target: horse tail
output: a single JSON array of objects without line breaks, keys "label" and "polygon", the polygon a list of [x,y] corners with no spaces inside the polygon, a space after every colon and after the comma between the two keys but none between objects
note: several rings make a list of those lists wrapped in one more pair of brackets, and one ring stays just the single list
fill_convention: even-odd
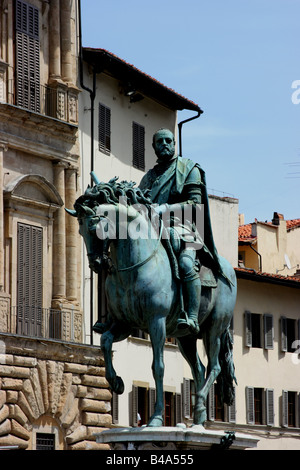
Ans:
[{"label": "horse tail", "polygon": [[232,344],[233,344],[231,335],[228,327],[223,333],[221,337],[221,343],[219,357],[219,361],[221,368],[221,372],[217,378],[217,382],[219,389],[220,394],[221,402],[230,405],[233,403],[235,395],[234,382],[237,384],[235,373],[235,369],[233,359]]}]

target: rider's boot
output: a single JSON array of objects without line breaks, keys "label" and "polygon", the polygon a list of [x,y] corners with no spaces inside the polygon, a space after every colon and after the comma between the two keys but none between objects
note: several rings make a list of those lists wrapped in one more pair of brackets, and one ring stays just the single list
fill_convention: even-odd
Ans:
[{"label": "rider's boot", "polygon": [[183,293],[183,301],[186,313],[187,318],[179,318],[177,325],[178,329],[184,330],[187,329],[193,334],[198,334],[200,330],[198,322],[198,318],[201,298],[201,282],[198,276],[195,279],[183,282],[182,295]]}]

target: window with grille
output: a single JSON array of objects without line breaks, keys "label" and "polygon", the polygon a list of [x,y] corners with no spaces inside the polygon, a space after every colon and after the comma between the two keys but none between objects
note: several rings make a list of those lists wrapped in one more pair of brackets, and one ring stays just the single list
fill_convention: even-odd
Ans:
[{"label": "window with grille", "polygon": [[42,287],[43,283],[42,274],[42,256],[43,234],[42,228],[22,223],[18,223],[17,238],[17,244],[18,248],[17,253],[17,322],[18,334],[34,336],[40,336],[42,329]]},{"label": "window with grille", "polygon": [[143,170],[145,170],[145,128],[137,123],[133,121],[132,132],[133,155],[133,166],[138,169]]},{"label": "window with grille", "polygon": [[99,114],[98,129],[98,133],[99,151],[106,154],[106,155],[110,155],[111,149],[111,109],[100,103],[99,104]]},{"label": "window with grille", "polygon": [[32,5],[21,0],[16,0],[16,9],[15,13],[16,19],[15,25],[16,63],[16,105],[33,111],[40,112],[40,53],[39,30],[39,10]]},{"label": "window with grille", "polygon": [[55,434],[47,433],[37,433],[36,436],[36,450],[55,450]]}]

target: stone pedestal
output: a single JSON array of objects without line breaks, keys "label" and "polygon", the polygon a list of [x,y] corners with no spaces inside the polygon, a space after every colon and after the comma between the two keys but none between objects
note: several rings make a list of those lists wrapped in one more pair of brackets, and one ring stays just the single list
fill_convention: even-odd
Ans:
[{"label": "stone pedestal", "polygon": [[202,426],[193,426],[188,428],[183,425],[178,425],[175,427],[160,427],[156,428],[152,427],[132,428],[118,428],[107,430],[95,435],[97,443],[103,443],[110,444],[112,451],[132,450],[169,451],[204,450],[243,450],[257,447],[258,439],[252,436],[231,431],[225,431],[206,429]]}]

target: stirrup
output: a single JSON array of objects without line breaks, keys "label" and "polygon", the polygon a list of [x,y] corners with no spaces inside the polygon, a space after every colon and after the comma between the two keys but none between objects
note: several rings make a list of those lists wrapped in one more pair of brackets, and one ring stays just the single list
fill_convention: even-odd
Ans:
[{"label": "stirrup", "polygon": [[198,334],[200,330],[199,326],[197,321],[190,319],[180,319],[177,321],[177,325],[178,329],[183,330],[190,330],[190,332],[194,334]]}]

